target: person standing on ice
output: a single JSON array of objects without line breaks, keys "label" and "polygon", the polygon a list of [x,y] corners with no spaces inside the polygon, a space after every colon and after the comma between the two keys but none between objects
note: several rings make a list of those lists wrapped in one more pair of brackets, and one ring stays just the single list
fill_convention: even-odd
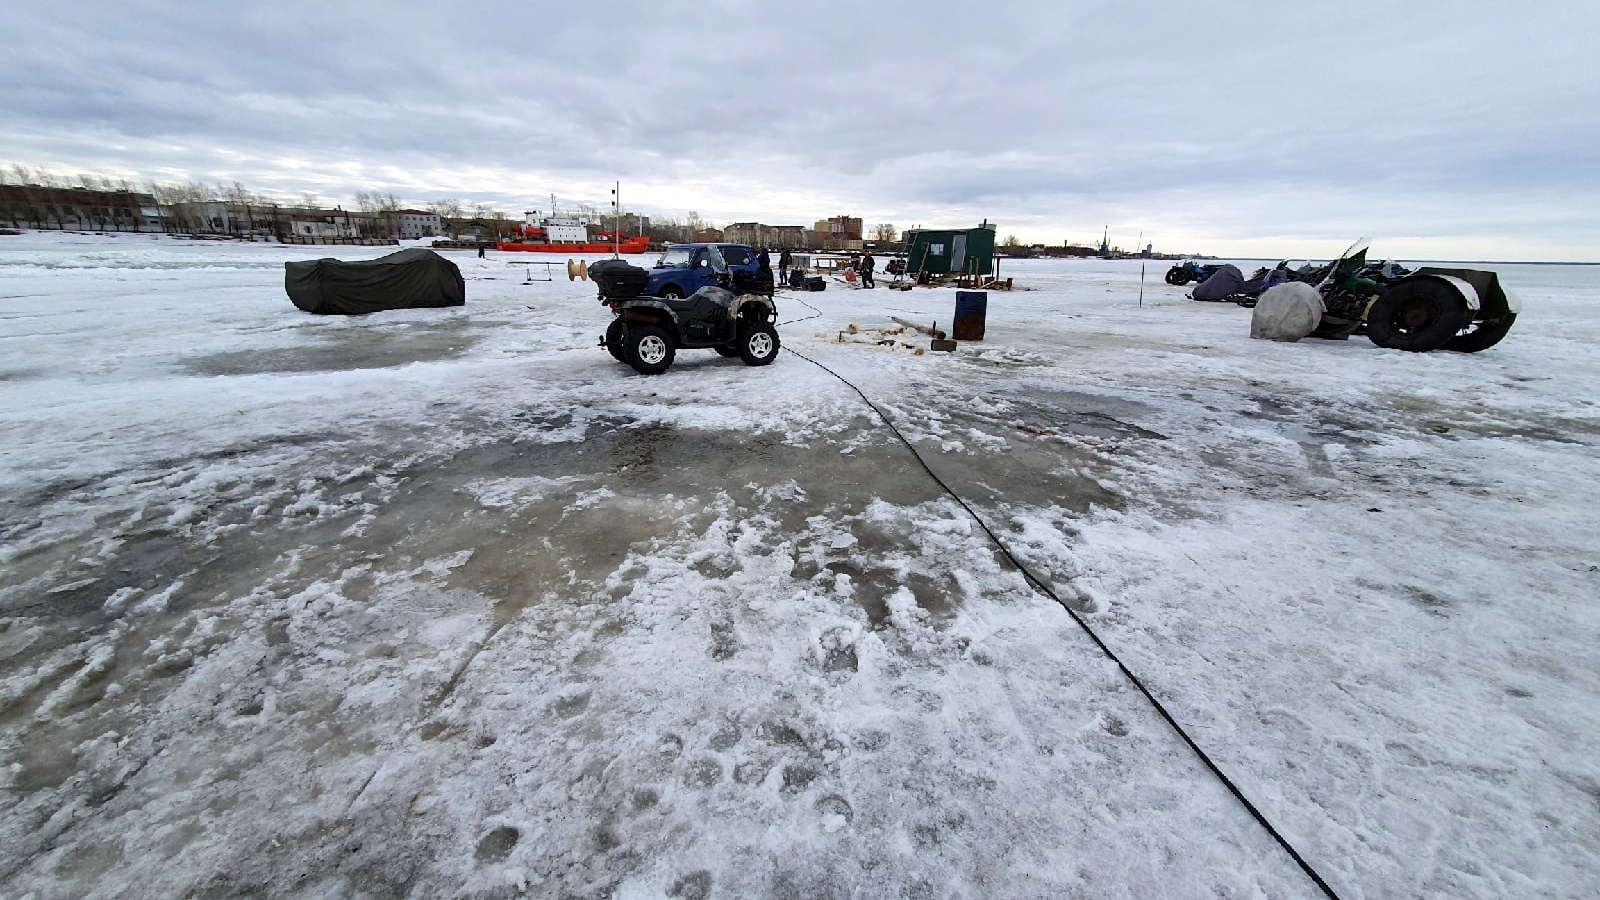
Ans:
[{"label": "person standing on ice", "polygon": [[870,289],[874,287],[873,273],[875,265],[875,259],[868,250],[860,260],[858,273],[861,277],[862,287]]},{"label": "person standing on ice", "polygon": [[788,282],[788,272],[792,263],[792,258],[790,249],[786,248],[781,251],[779,259],[779,283],[786,286]]}]

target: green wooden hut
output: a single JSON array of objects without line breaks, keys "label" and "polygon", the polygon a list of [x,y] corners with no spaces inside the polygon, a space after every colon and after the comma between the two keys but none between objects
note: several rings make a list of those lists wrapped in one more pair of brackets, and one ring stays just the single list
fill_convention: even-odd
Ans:
[{"label": "green wooden hut", "polygon": [[920,271],[930,275],[963,274],[990,275],[993,271],[996,226],[985,221],[973,229],[957,230],[913,229],[906,233],[908,272],[914,276]]}]

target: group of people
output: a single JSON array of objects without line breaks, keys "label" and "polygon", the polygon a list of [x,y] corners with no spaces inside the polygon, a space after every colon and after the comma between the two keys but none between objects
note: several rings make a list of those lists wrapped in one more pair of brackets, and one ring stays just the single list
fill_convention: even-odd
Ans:
[{"label": "group of people", "polygon": [[[864,253],[854,268],[863,288],[875,288],[874,276],[876,262],[870,251]],[[789,272],[793,264],[792,252],[786,248],[780,252],[776,284],[786,286],[789,282]],[[758,269],[767,281],[772,279],[771,257],[769,249],[763,248],[758,255]],[[485,258],[485,245],[480,243],[477,249],[479,258]],[[903,272],[903,261],[891,261],[889,271],[893,274],[900,274],[893,269],[896,262],[900,262]]]},{"label": "group of people", "polygon": [[[874,276],[876,262],[870,251],[866,251],[853,268],[859,277],[863,288],[875,288]],[[778,262],[777,285],[789,285],[789,272],[793,264],[792,252],[786,248],[781,251]],[[771,270],[770,251],[766,248],[760,250],[758,268],[770,275]]]}]

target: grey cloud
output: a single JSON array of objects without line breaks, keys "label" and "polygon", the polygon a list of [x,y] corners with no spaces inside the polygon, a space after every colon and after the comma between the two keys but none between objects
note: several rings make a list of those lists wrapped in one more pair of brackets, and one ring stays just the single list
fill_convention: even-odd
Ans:
[{"label": "grey cloud", "polygon": [[[1587,44],[1600,16],[1587,7],[1503,9],[1477,4],[1355,2],[1317,9],[1273,3],[985,3],[823,3],[802,9],[744,2],[586,3],[582,11],[540,16],[525,4],[318,3],[283,0],[270,4],[139,2],[11,5],[0,41],[0,118],[10,124],[0,160],[77,171],[194,172],[284,191],[305,173],[278,160],[320,163],[313,188],[330,197],[397,188],[489,197],[512,209],[554,193],[585,197],[616,178],[637,184],[639,204],[692,183],[701,215],[796,222],[867,208],[890,220],[1008,218],[1040,239],[1087,231],[1115,215],[1178,227],[1192,240],[1337,230],[1365,216],[1372,232],[1479,235],[1514,216],[1504,197],[1540,196],[1548,221],[1599,239],[1582,214],[1600,198],[1600,174],[1590,149],[1600,137],[1600,81]],[[1507,244],[1533,256],[1550,243],[1518,208]],[[759,197],[782,198],[780,207],[751,207]]]}]

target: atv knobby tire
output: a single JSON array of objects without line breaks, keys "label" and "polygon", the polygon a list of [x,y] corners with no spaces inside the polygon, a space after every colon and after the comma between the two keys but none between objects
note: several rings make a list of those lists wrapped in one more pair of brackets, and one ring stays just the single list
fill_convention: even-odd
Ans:
[{"label": "atv knobby tire", "polygon": [[625,361],[640,374],[649,375],[660,374],[671,366],[675,357],[675,349],[668,333],[657,326],[636,324],[628,328],[623,344]]},{"label": "atv knobby tire", "polygon": [[1448,283],[1424,278],[1400,283],[1390,288],[1373,303],[1366,318],[1366,332],[1373,343],[1381,347],[1416,352],[1427,352],[1441,348],[1468,324],[1470,312],[1460,294]]},{"label": "atv knobby tire", "polygon": [[1468,329],[1446,341],[1443,347],[1444,350],[1469,353],[1481,351],[1493,346],[1503,339],[1515,322],[1517,314],[1513,312],[1508,312],[1497,320],[1473,322],[1469,325]]},{"label": "atv knobby tire", "polygon": [[614,319],[608,326],[603,339],[604,346],[610,354],[619,362],[627,362],[624,351],[623,338],[625,328],[621,319]]},{"label": "atv knobby tire", "polygon": [[779,338],[775,328],[770,324],[763,324],[741,326],[738,341],[738,355],[747,365],[762,366],[771,363],[778,353],[780,346]]}]

